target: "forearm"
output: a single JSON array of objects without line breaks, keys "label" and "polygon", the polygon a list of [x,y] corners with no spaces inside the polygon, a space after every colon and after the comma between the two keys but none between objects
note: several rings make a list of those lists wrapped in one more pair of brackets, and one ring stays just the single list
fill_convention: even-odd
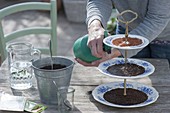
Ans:
[{"label": "forearm", "polygon": [[[170,9],[170,2],[167,0],[150,0],[149,4],[148,5],[148,11],[145,18],[144,18],[143,22],[139,24],[140,25],[135,28],[135,29],[130,32],[130,34],[133,34],[140,35],[147,38],[150,42],[156,38],[157,38],[160,33],[164,30],[170,20],[170,13],[168,9]],[[138,53],[141,50],[132,50],[134,51],[129,51],[129,57],[130,57]],[[122,53],[123,55],[125,54],[123,53]]]},{"label": "forearm", "polygon": [[88,26],[90,25],[92,21],[97,20],[99,20],[104,28],[106,29],[107,25],[107,21],[108,21],[111,14],[112,8],[112,1],[110,0],[88,0],[87,7],[87,15],[86,22]]},{"label": "forearm", "polygon": [[149,4],[148,5],[148,10],[143,22],[139,24],[139,26],[135,28],[135,29],[130,32],[130,34],[135,34],[140,35],[149,39],[149,41],[151,41],[155,39],[164,29],[167,25],[170,20],[170,2],[167,0],[150,0]]}]

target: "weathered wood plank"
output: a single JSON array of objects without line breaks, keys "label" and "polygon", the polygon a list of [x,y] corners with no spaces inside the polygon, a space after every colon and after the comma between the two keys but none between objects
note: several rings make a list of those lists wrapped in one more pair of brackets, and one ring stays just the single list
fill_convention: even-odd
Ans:
[{"label": "weathered wood plank", "polygon": [[[98,113],[168,113],[170,109],[169,108],[169,104],[159,104],[156,108],[153,103],[153,105],[151,105],[139,108],[134,108],[128,109],[118,108],[110,107],[103,105],[99,103],[88,103],[84,102],[86,103],[75,103],[76,107],[77,105],[78,107],[77,109],[83,113],[93,113],[91,112]],[[163,109],[165,112],[162,112]],[[165,111],[166,109],[167,111]],[[88,107],[85,107],[86,106]],[[96,111],[98,112],[95,112]]]}]

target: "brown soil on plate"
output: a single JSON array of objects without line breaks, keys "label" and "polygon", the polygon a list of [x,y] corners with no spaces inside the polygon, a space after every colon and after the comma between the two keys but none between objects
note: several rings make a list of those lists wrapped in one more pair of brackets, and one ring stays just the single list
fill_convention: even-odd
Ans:
[{"label": "brown soil on plate", "polygon": [[[127,40],[126,39],[124,36],[123,38],[118,38],[114,40],[112,42],[114,45],[116,45],[116,46],[125,47],[125,46],[136,46],[142,44],[142,40],[138,38],[131,38],[131,37],[128,37]],[[126,42],[127,41],[127,42]]]},{"label": "brown soil on plate", "polygon": [[[65,68],[66,66],[65,65],[57,64],[53,64],[53,70]],[[50,65],[46,65],[48,66],[41,67],[40,69],[48,70],[52,70],[52,66]]]},{"label": "brown soil on plate", "polygon": [[126,65],[124,64],[116,64],[108,67],[107,70],[110,74],[120,76],[136,76],[144,73],[145,72],[145,68],[136,64],[127,63]]},{"label": "brown soil on plate", "polygon": [[134,105],[139,104],[145,102],[148,98],[147,94],[146,94],[143,92],[135,89],[129,88],[125,89],[128,91],[126,91],[127,95],[124,95],[124,89],[122,88],[116,88],[118,89],[113,89],[105,93],[103,96],[105,100],[111,103],[119,105]]}]

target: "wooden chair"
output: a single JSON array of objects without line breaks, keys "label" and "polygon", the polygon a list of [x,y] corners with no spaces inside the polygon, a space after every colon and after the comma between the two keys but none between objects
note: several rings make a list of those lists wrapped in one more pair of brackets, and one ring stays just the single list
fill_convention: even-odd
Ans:
[{"label": "wooden chair", "polygon": [[[57,38],[56,34],[57,18],[56,4],[56,0],[50,0],[52,1],[48,3],[42,2],[29,2],[21,3],[9,6],[4,8],[0,10],[0,47],[1,61],[4,61],[7,56],[6,47],[6,43],[17,38],[28,35],[33,34],[48,34],[50,35],[52,51],[52,54],[55,55],[57,54]],[[24,28],[20,30],[15,31],[8,34],[4,34],[2,23],[2,21],[4,17],[12,14],[18,12],[25,11],[27,10],[41,10],[50,11],[50,13],[51,25],[47,27],[34,27]],[[42,53],[43,54],[49,54],[49,49],[47,48],[42,48],[40,49]]]}]

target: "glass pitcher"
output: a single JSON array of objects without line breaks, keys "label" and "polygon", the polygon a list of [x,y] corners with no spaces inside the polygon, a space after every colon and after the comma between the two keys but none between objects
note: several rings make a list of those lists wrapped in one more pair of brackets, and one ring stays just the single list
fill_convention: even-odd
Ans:
[{"label": "glass pitcher", "polygon": [[33,71],[31,67],[32,63],[33,60],[40,59],[41,55],[41,53],[38,49],[34,49],[33,45],[29,43],[12,43],[7,46],[6,49],[8,53],[8,63],[10,75],[10,84],[11,88],[20,90],[27,89],[31,87],[32,87],[32,79]]}]

